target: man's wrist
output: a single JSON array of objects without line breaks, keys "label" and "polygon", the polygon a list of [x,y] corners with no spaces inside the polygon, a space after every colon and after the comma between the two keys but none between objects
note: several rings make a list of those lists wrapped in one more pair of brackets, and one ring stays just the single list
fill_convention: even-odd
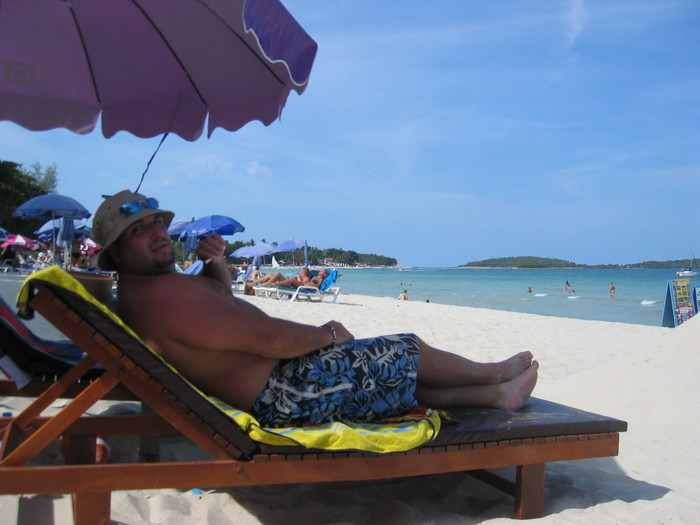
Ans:
[{"label": "man's wrist", "polygon": [[335,345],[337,340],[337,338],[336,331],[334,327],[328,325],[324,325],[325,328],[329,329],[330,333],[331,333],[332,339],[331,345]]}]

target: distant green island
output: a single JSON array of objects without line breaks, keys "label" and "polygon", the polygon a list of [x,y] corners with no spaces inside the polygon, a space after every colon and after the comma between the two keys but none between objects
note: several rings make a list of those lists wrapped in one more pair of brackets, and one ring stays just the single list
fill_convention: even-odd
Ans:
[{"label": "distant green island", "polygon": [[467,263],[459,266],[461,268],[501,268],[524,269],[575,269],[598,268],[608,269],[623,268],[654,269],[668,269],[687,268],[691,267],[691,259],[660,261],[650,261],[628,264],[611,264],[591,265],[581,264],[561,259],[530,256],[513,257],[491,258]]},{"label": "distant green island", "polygon": [[[331,248],[321,249],[310,245],[308,252],[310,265],[368,266],[382,266],[391,267],[397,265],[397,259],[381,255],[373,254],[359,253],[352,250],[346,250],[338,248]],[[275,252],[275,258],[281,263],[291,264],[292,261],[299,262],[303,261],[303,253],[300,249],[296,257],[293,252]],[[245,246],[253,246],[255,242],[251,240],[247,242],[239,241],[232,243],[226,243],[225,253],[227,257],[234,251],[239,248]],[[242,264],[250,261],[243,258],[230,258],[231,262],[235,264]],[[274,246],[279,243],[273,242]],[[264,238],[261,242],[266,242]]]}]

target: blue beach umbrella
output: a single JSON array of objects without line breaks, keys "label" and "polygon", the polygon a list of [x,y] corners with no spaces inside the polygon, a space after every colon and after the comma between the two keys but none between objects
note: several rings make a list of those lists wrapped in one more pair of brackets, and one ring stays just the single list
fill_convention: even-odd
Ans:
[{"label": "blue beach umbrella", "polygon": [[62,218],[59,230],[57,237],[57,241],[64,246],[70,246],[76,235],[73,223],[73,219],[66,218]]},{"label": "blue beach umbrella", "polygon": [[275,252],[276,247],[272,245],[267,243],[262,242],[251,246],[244,246],[234,251],[231,256],[235,257],[248,258],[267,255]]},{"label": "blue beach umbrella", "polygon": [[48,220],[58,218],[62,219],[63,223],[60,230],[59,235],[64,246],[68,246],[72,240],[73,230],[72,219],[81,219],[90,217],[91,213],[84,206],[74,199],[70,197],[58,194],[47,194],[34,197],[25,202],[13,211],[13,215],[25,218],[32,218]]},{"label": "blue beach umbrella", "polygon": [[179,240],[185,240],[185,251],[193,251],[196,247],[198,241],[216,233],[223,236],[245,231],[245,227],[231,217],[220,215],[210,215],[193,221],[186,225],[182,230],[180,234]]},{"label": "blue beach umbrella", "polygon": [[278,244],[275,251],[277,252],[294,251],[304,247],[305,243],[302,241],[294,239],[290,239],[279,244]]},{"label": "blue beach umbrella", "polygon": [[[57,238],[60,240],[59,232],[61,228],[62,219],[54,219],[48,221],[37,230],[34,232],[37,236],[38,239],[44,242],[51,242]],[[72,219],[72,225],[74,232],[73,239],[82,239],[86,238],[91,234],[92,230],[84,219],[80,220],[76,219]]]},{"label": "blue beach umbrella", "polygon": [[171,224],[168,229],[168,233],[170,236],[171,240],[176,241],[180,240],[180,238],[185,227],[195,220],[192,218],[191,220],[179,221]]},{"label": "blue beach umbrella", "polygon": [[[277,245],[275,252],[288,252],[293,252],[299,249],[304,248],[306,244],[305,241],[298,240],[294,239],[290,239]],[[292,253],[292,262],[294,265],[294,254]],[[308,256],[306,256],[304,260],[308,260]],[[305,249],[305,255],[307,252]],[[309,266],[306,263],[305,266]]]},{"label": "blue beach umbrella", "polygon": [[13,215],[25,218],[35,219],[43,219],[47,220],[57,218],[64,218],[79,219],[91,217],[91,213],[82,205],[76,200],[69,197],[57,194],[45,194],[33,198],[27,201],[14,210]]}]

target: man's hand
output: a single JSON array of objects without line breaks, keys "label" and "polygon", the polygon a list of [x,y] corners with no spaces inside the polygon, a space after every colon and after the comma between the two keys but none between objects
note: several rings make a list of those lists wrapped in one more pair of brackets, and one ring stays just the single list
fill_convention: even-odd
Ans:
[{"label": "man's hand", "polygon": [[205,261],[210,262],[218,257],[223,261],[223,255],[226,244],[223,238],[218,234],[214,234],[200,241],[195,251],[196,256],[200,259]]},{"label": "man's hand", "polygon": [[219,234],[213,234],[199,242],[195,252],[198,258],[204,261],[205,265],[200,275],[214,279],[221,282],[230,290],[231,282],[231,276],[224,257],[225,242]]},{"label": "man's hand", "polygon": [[340,344],[345,343],[354,339],[354,337],[340,322],[334,321],[330,321],[321,326],[332,327],[335,331],[335,339],[334,344]]}]

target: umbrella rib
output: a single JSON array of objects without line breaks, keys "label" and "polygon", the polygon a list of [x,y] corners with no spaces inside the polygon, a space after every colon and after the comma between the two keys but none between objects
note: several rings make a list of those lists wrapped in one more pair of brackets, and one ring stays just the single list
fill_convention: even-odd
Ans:
[{"label": "umbrella rib", "polygon": [[101,108],[102,102],[96,80],[94,74],[91,60],[83,36],[83,34],[78,23],[76,15],[70,0],[63,0],[63,2],[69,11],[75,27],[80,39],[80,43],[87,63],[94,92],[99,105]]},{"label": "umbrella rib", "polygon": [[[146,13],[137,0],[132,0],[132,2],[142,13],[145,18],[159,36],[166,47],[171,51],[172,55],[179,65],[184,74],[186,75],[191,85],[204,105],[208,108],[206,100],[198,88],[197,85],[190,75],[187,69],[181,61],[179,57],[168,41],[150,16]],[[210,7],[200,0],[197,2],[208,11],[235,35],[253,54],[257,59],[280,84],[284,86],[284,81],[274,72],[266,61],[260,58],[253,48],[228,24],[214,11]]]},{"label": "umbrella rib", "polygon": [[[225,26],[240,40],[243,45],[247,47],[256,58],[280,84],[284,85],[284,81],[277,75],[266,60],[261,58],[253,47],[252,47],[237,33],[233,27],[232,27],[207,5],[201,0],[197,1],[205,8],[212,13],[213,16],[221,21],[221,23]],[[242,18],[245,26],[245,18],[242,14]]]},{"label": "umbrella rib", "polygon": [[182,71],[186,76],[190,84],[202,103],[206,106],[206,101],[204,97],[177,54],[153,20],[142,7],[137,0],[131,0],[132,4],[140,11],[164,44],[170,51],[174,59],[176,60]]}]

